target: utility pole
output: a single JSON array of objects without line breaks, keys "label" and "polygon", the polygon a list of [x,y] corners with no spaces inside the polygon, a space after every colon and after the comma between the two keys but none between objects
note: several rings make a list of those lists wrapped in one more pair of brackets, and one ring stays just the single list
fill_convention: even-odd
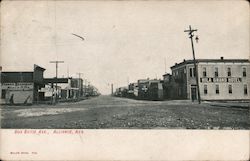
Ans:
[{"label": "utility pole", "polygon": [[165,66],[164,65],[165,69],[165,75],[166,73],[166,56],[164,59],[164,64]]},{"label": "utility pole", "polygon": [[82,85],[80,79],[81,79],[81,75],[83,75],[83,73],[79,73],[81,72],[77,73],[79,77],[78,76],[78,80],[79,94],[79,99],[81,94],[82,96]]},{"label": "utility pole", "polygon": [[69,66],[67,64],[67,78],[69,78]]},{"label": "utility pole", "polygon": [[111,96],[113,96],[113,83],[111,83]]},{"label": "utility pole", "polygon": [[50,61],[50,63],[55,63],[56,65],[56,93],[55,102],[57,102],[57,91],[58,93],[57,89],[57,85],[58,79],[57,81],[58,73],[58,63],[64,63],[64,61]]},{"label": "utility pole", "polygon": [[87,84],[87,79],[82,80],[84,81],[84,96],[86,96]]},{"label": "utility pole", "polygon": [[[188,30],[184,30],[184,32],[188,32],[189,36],[189,37],[191,40],[191,44],[192,48],[193,58],[194,68],[196,76],[196,80],[198,95],[198,100],[199,104],[201,103],[200,94],[199,85],[198,74],[198,70],[195,57],[195,54],[193,42],[193,36],[194,36],[193,32],[197,32],[197,29],[193,29],[192,30],[191,25],[189,25],[189,29]],[[196,37],[196,41],[198,42],[198,37]]]}]

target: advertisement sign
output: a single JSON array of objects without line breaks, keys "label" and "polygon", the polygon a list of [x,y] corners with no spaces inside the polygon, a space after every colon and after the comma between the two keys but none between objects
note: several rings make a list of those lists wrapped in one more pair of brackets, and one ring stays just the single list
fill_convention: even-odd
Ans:
[{"label": "advertisement sign", "polygon": [[2,89],[6,89],[15,91],[19,91],[20,89],[20,91],[24,90],[22,91],[27,90],[33,90],[33,83],[29,83],[25,82],[25,83],[20,82],[18,83],[3,83],[2,85]]}]

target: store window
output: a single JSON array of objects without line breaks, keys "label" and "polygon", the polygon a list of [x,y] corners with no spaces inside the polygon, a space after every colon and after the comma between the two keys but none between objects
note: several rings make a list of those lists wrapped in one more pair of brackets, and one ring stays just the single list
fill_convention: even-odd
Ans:
[{"label": "store window", "polygon": [[247,85],[245,83],[244,88],[244,95],[247,95],[248,93]]},{"label": "store window", "polygon": [[216,85],[216,94],[219,94],[219,85]]},{"label": "store window", "polygon": [[232,85],[229,85],[228,88],[228,93],[231,94],[232,94]]},{"label": "store window", "polygon": [[206,95],[208,91],[207,89],[207,85],[204,85],[204,94]]}]

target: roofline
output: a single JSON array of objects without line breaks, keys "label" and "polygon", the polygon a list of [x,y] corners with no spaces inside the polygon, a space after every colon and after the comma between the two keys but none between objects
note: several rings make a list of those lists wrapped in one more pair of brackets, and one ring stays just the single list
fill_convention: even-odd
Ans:
[{"label": "roofline", "polygon": [[4,74],[5,73],[34,73],[34,71],[4,71],[0,72]]},{"label": "roofline", "polygon": [[170,75],[172,75],[170,73],[167,73],[163,74],[163,76]]},{"label": "roofline", "polygon": [[39,68],[44,71],[46,70],[46,69],[36,64],[34,64],[34,71],[35,69],[35,68]]},{"label": "roofline", "polygon": [[[250,60],[248,59],[196,59],[196,63],[206,62],[207,63],[216,63],[220,62],[224,63],[222,62],[227,63],[231,62],[244,63],[250,63]],[[170,69],[177,67],[182,66],[180,65],[191,64],[195,61],[191,60],[185,60],[183,61],[182,62],[177,64],[177,63],[169,68],[172,68]]]}]

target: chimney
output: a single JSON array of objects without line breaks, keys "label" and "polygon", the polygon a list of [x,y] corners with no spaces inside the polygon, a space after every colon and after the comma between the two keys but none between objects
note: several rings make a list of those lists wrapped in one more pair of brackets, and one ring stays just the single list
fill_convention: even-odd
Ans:
[{"label": "chimney", "polygon": [[225,59],[223,58],[225,57],[220,57],[221,60]]}]

